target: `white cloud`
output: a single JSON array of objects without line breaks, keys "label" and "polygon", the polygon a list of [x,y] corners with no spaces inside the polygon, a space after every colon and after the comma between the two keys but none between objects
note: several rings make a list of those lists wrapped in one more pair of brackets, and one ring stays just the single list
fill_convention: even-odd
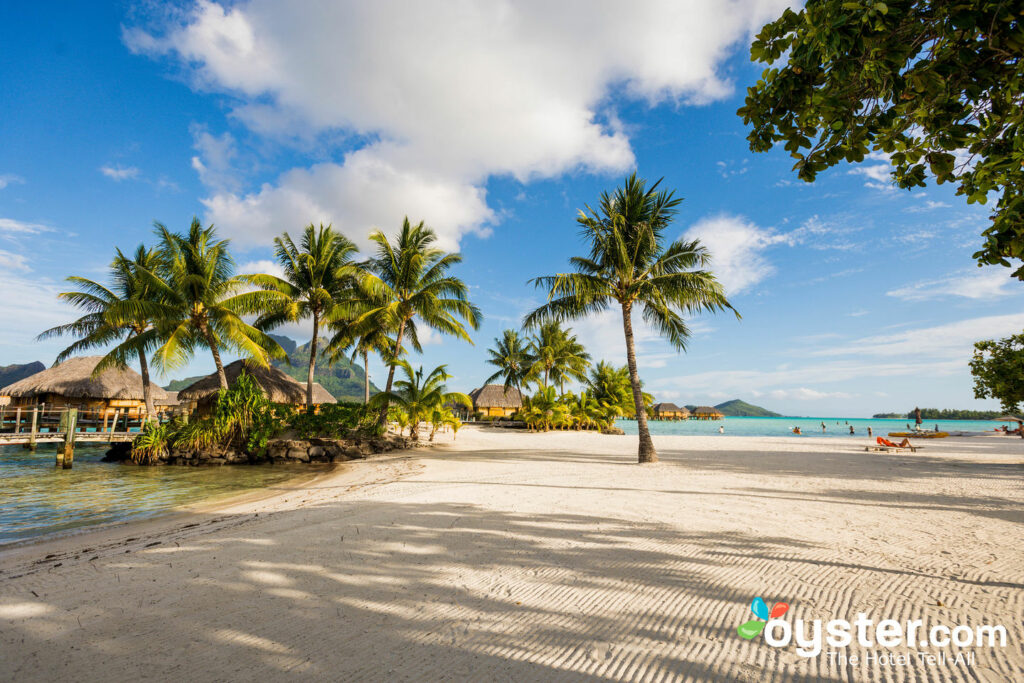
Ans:
[{"label": "white cloud", "polygon": [[[887,292],[888,296],[894,297],[907,301],[920,301],[953,297],[961,297],[976,300],[989,300],[1019,292],[1021,283],[1010,276],[1009,270],[998,267],[992,267],[967,273],[959,273],[942,279],[923,281]],[[1009,291],[1007,287],[1015,287],[1017,292]]]},{"label": "white cloud", "polygon": [[258,134],[307,139],[341,134],[368,141],[341,164],[325,163],[308,170],[292,170],[251,195],[223,189],[206,200],[211,218],[234,237],[261,240],[282,224],[250,220],[264,214],[299,222],[330,220],[357,239],[373,225],[393,229],[404,213],[433,225],[449,245],[494,220],[482,188],[491,175],[510,175],[522,181],[554,176],[576,169],[621,173],[635,162],[629,139],[607,104],[611,95],[641,99],[649,103],[703,104],[730,95],[733,85],[721,74],[721,64],[758,27],[788,4],[783,0],[600,2],[556,4],[535,0],[514,3],[318,2],[305,3],[302,11],[271,0],[254,0],[228,8],[212,2],[200,1],[182,24],[162,27],[160,36],[129,28],[123,38],[131,49],[155,55],[174,55],[193,70],[197,87],[225,92],[235,100],[234,116]]},{"label": "white cloud", "polygon": [[199,153],[191,158],[191,165],[198,174],[201,182],[209,188],[219,191],[237,191],[240,187],[240,182],[232,164],[237,154],[235,139],[228,131],[219,136],[214,136],[201,126],[193,126],[192,131],[194,142],[194,148]]},{"label": "white cloud", "polygon": [[268,274],[284,278],[284,273],[282,267],[277,262],[265,259],[262,260],[250,261],[238,265],[236,271],[241,274]]},{"label": "white cloud", "polygon": [[[942,208],[949,208],[951,205],[943,201],[927,200],[922,205],[909,207],[905,210],[911,213],[921,213],[931,211]],[[923,197],[925,195],[918,195]]]},{"label": "white cloud", "polygon": [[75,309],[57,299],[57,294],[62,290],[59,286],[48,279],[36,276],[20,276],[7,273],[3,284],[3,295],[0,299],[0,317],[5,321],[0,327],[0,348],[4,348],[8,362],[26,362],[30,360],[49,361],[42,354],[49,354],[50,359],[71,342],[65,338],[39,343],[34,338],[45,329],[74,320],[81,315]]},{"label": "white cloud", "polygon": [[17,175],[13,174],[0,174],[0,189],[4,189],[8,186],[14,184],[19,184],[24,183],[24,179]]},{"label": "white cloud", "polygon": [[797,387],[785,389],[776,389],[768,392],[767,396],[780,400],[817,401],[825,399],[844,399],[853,398],[852,394],[845,392],[829,392],[821,391],[805,387]]},{"label": "white cloud", "polygon": [[973,343],[980,340],[1001,337],[1018,333],[1024,328],[1024,313],[968,319],[937,326],[907,330],[895,334],[870,336],[841,345],[837,345],[807,353],[814,356],[833,356],[846,355],[880,357],[887,357],[915,362],[921,359],[948,359],[963,365],[971,355]]},{"label": "white cloud", "polygon": [[712,256],[710,269],[722,284],[728,295],[740,294],[772,275],[776,271],[762,253],[772,245],[792,243],[791,237],[758,226],[742,217],[722,214],[702,219],[686,231],[684,237],[689,240],[697,239],[708,248]]},{"label": "white cloud", "polygon": [[107,177],[119,182],[123,180],[134,179],[138,177],[140,172],[138,168],[133,166],[123,167],[119,165],[114,166],[106,165],[99,169],[102,174]]},{"label": "white cloud", "polygon": [[17,270],[26,272],[30,270],[27,260],[25,256],[2,250],[0,250],[0,269],[6,269]]},{"label": "white cloud", "polygon": [[33,235],[48,232],[52,232],[52,228],[38,223],[34,223],[5,218],[0,218],[0,235],[10,238],[22,235]]}]

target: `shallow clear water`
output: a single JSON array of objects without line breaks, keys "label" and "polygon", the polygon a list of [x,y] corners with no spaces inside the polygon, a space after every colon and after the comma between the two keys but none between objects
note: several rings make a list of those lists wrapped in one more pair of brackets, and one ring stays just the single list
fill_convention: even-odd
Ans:
[{"label": "shallow clear water", "polygon": [[292,478],[317,471],[318,466],[302,465],[280,465],[201,467],[166,466],[158,467],[141,467],[100,462],[107,446],[76,446],[73,470],[54,468],[56,446],[41,444],[35,454],[19,446],[0,447],[0,544],[56,532],[62,532],[98,524],[154,516],[178,506],[280,483]]},{"label": "shallow clear water", "polygon": [[[854,435],[866,437],[868,426],[872,429],[874,437],[885,436],[890,432],[908,431],[908,425],[913,428],[913,421],[905,419],[873,419],[824,417],[784,417],[776,418],[754,417],[727,417],[719,421],[694,420],[678,421],[648,421],[652,435],[716,435],[720,427],[724,427],[724,434],[734,436],[792,436],[792,428],[799,426],[805,436],[850,436],[850,427],[854,427]],[[1004,423],[989,421],[959,420],[926,420],[922,425],[923,430],[934,431],[937,423],[939,431],[954,432],[963,431],[967,432],[990,431]],[[637,434],[637,424],[635,420],[618,420],[616,424],[628,434]],[[820,427],[825,423],[825,431]]]}]

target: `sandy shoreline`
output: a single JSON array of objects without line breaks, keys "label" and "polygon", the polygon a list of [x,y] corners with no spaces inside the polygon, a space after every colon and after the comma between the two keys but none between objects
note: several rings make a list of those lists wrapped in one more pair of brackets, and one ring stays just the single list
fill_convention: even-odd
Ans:
[{"label": "sandy shoreline", "polygon": [[[533,435],[466,428],[455,443],[356,463],[299,485],[176,515],[0,551],[0,656],[3,680],[100,679],[278,680],[299,676],[330,679],[673,680],[873,680],[1010,680],[1024,676],[1024,493],[1024,446],[1019,439],[983,438],[935,440],[915,455],[864,454],[864,438],[655,437],[664,462],[653,466],[635,466],[635,438],[569,433]],[[974,666],[839,664],[824,653],[813,659],[735,635],[754,596],[790,603],[792,618],[825,620],[868,612],[877,619],[1005,625],[1010,640],[1005,648],[977,648]]]}]

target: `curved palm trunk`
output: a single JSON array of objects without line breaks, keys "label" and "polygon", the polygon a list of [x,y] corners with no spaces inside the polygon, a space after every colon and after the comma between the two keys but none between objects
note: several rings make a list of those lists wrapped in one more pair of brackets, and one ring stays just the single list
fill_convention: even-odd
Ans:
[{"label": "curved palm trunk", "polygon": [[307,407],[313,406],[313,390],[315,366],[318,343],[319,319],[319,311],[313,310],[313,334],[310,346],[310,358],[308,366],[306,394],[306,403]]},{"label": "curved palm trunk", "polygon": [[627,360],[637,420],[639,437],[638,463],[654,463],[659,461],[649,431],[638,372],[635,354],[634,338],[631,317],[631,306],[625,302],[622,306],[623,323],[627,354]]},{"label": "curved palm trunk", "polygon": [[200,330],[212,353],[214,360],[219,381],[220,388],[225,390],[229,388],[226,375],[217,344],[205,321],[200,323]]},{"label": "curved palm trunk", "polygon": [[370,382],[368,368],[368,351],[364,350],[363,352],[364,368],[364,404],[368,404],[370,399]]},{"label": "curved palm trunk", "polygon": [[148,366],[144,350],[139,349],[138,353],[140,368],[140,373],[142,378],[144,399],[146,410],[147,421],[157,420],[152,395],[152,389]]},{"label": "curved palm trunk", "polygon": [[[399,354],[406,321],[404,318],[400,324],[397,333],[393,360],[397,361]],[[396,366],[393,362],[389,370],[385,390],[385,394],[390,394],[392,389]],[[379,426],[385,426],[387,421],[387,414],[389,406],[389,401],[384,401],[381,408],[378,419]]]}]

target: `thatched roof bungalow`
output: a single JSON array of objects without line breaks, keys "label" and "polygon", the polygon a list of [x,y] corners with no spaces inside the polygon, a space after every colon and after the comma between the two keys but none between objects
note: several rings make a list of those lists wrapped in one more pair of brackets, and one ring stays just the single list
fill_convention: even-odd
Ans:
[{"label": "thatched roof bungalow", "polygon": [[[70,359],[0,389],[0,395],[10,396],[12,406],[44,404],[55,407],[71,407],[87,410],[119,410],[128,415],[137,416],[145,413],[142,377],[130,368],[111,368],[94,377],[93,373],[103,356],[83,356]],[[167,392],[155,384],[151,388],[154,402],[167,399]]]},{"label": "thatched roof bungalow", "polygon": [[651,408],[654,419],[665,420],[684,420],[690,418],[690,412],[684,407],[680,407],[673,403],[669,402],[655,403]]},{"label": "thatched roof bungalow", "polygon": [[[304,405],[306,398],[306,385],[297,381],[276,367],[263,367],[256,365],[250,365],[244,360],[239,360],[225,366],[224,370],[230,387],[235,383],[243,370],[254,379],[265,395],[273,403]],[[213,399],[220,388],[218,374],[214,372],[178,392],[176,397],[180,403],[202,404]],[[318,383],[314,383],[313,404],[336,403],[336,399],[323,387]]]},{"label": "thatched roof bungalow", "polygon": [[694,409],[691,414],[691,419],[710,420],[719,420],[724,419],[725,415],[716,408],[708,406],[699,406]]},{"label": "thatched roof bungalow", "polygon": [[475,411],[482,414],[486,417],[507,417],[513,415],[521,408],[523,403],[520,391],[514,388],[505,389],[504,385],[498,384],[490,384],[470,391],[469,396],[473,402]]}]

